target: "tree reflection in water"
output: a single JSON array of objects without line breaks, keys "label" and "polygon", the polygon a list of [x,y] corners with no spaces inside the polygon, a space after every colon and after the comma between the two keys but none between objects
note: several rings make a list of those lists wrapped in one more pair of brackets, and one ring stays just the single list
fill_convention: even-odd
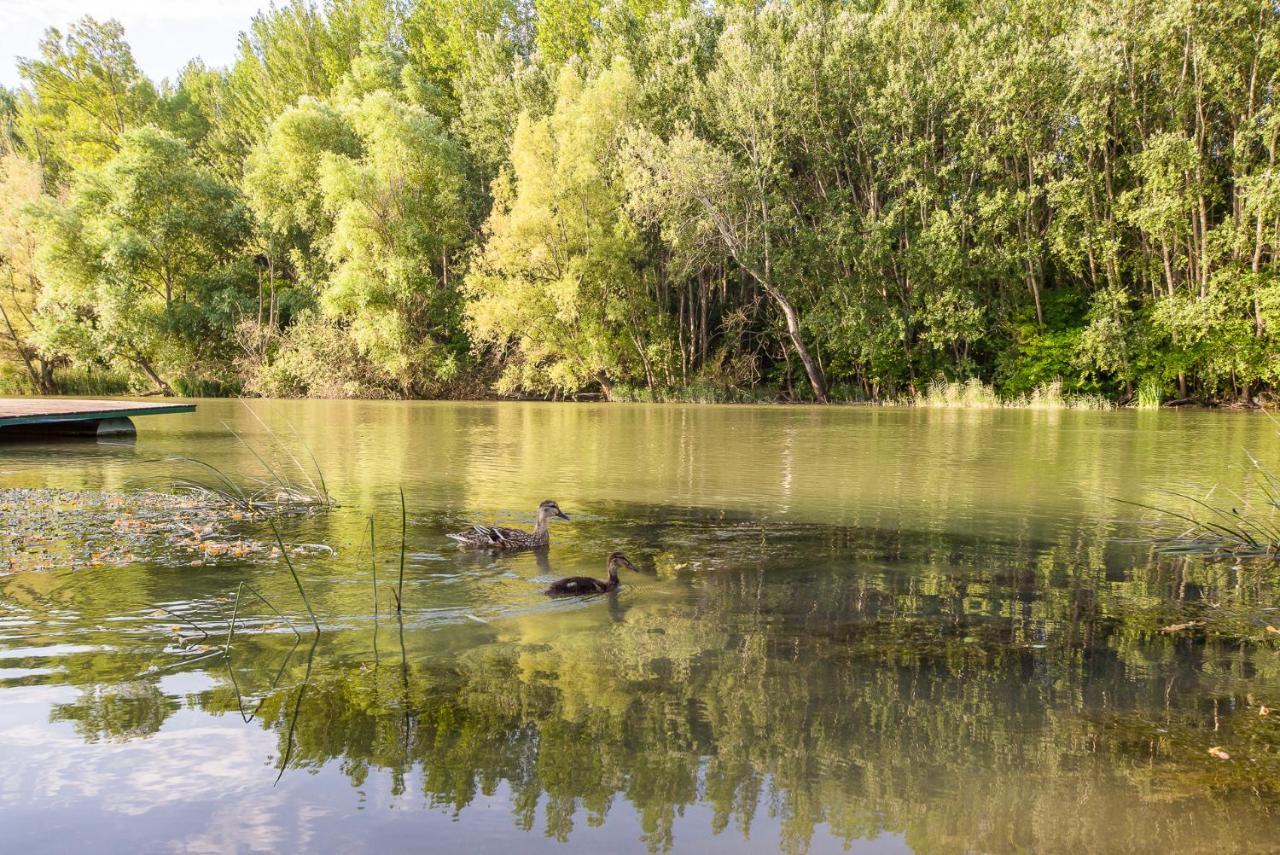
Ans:
[{"label": "tree reflection in water", "polygon": [[[684,517],[640,528],[632,545],[657,572],[614,594],[566,607],[531,597],[491,622],[428,622],[409,598],[396,656],[372,655],[373,622],[340,623],[299,658],[292,635],[239,629],[217,687],[188,697],[185,704],[208,713],[234,713],[277,734],[279,774],[338,763],[355,788],[364,786],[372,770],[389,770],[397,796],[415,779],[430,803],[456,812],[506,786],[517,827],[570,842],[577,822],[603,824],[619,798],[635,807],[649,849],[671,849],[676,819],[694,804],[711,808],[715,830],[747,835],[762,810],[780,818],[784,850],[803,851],[821,823],[845,841],[896,831],[918,850],[1045,851],[1258,846],[1280,797],[1280,722],[1259,715],[1259,704],[1280,699],[1280,660],[1263,626],[1278,583],[1266,569],[1161,557],[1075,532],[1056,543],[816,526],[771,526],[747,539],[741,522]],[[182,702],[92,655],[66,658],[81,699],[53,710],[87,739],[132,739],[157,731]],[[556,571],[544,554],[520,575],[496,560],[477,559],[476,574],[526,584]],[[1198,635],[1159,631],[1180,618],[1212,615]],[[1226,746],[1230,763],[1207,754],[1209,746]]]}]

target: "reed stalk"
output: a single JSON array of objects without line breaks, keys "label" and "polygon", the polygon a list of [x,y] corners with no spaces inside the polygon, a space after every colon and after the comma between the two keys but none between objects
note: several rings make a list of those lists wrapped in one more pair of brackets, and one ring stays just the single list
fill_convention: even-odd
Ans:
[{"label": "reed stalk", "polygon": [[399,573],[398,583],[396,595],[397,613],[402,613],[402,602],[407,536],[407,518],[406,503],[402,485],[399,490],[400,496],[402,529],[401,534]]},{"label": "reed stalk", "polygon": [[370,544],[370,557],[373,585],[374,634],[373,639],[373,644],[376,662],[378,658],[379,606],[377,584],[377,567],[375,537],[375,517],[371,514],[368,520],[368,524]]},{"label": "reed stalk", "polygon": [[305,605],[313,623],[316,636],[320,634],[321,628],[307,596],[304,588],[297,574],[281,537],[276,523],[272,519],[271,526],[277,543],[285,560],[286,564]]}]

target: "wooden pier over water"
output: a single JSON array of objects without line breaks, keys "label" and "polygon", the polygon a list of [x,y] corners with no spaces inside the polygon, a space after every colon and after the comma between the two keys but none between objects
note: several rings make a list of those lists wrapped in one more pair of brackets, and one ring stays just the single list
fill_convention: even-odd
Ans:
[{"label": "wooden pier over water", "polygon": [[194,404],[163,403],[146,403],[122,400],[59,398],[0,398],[0,441],[10,438],[28,438],[34,436],[111,436],[132,435],[134,431],[132,418],[140,416],[192,412],[197,408]]}]

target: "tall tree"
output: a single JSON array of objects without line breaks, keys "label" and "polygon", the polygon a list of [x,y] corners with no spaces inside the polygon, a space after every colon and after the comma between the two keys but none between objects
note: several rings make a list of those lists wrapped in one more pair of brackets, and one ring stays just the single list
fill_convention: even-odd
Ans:
[{"label": "tall tree", "polygon": [[53,372],[57,358],[41,350],[36,341],[35,326],[41,287],[36,271],[36,255],[39,247],[38,236],[26,209],[42,198],[42,176],[37,164],[18,155],[0,150],[0,357],[20,362],[32,389],[40,393],[53,393],[57,391]]},{"label": "tall tree", "polygon": [[43,243],[37,265],[45,286],[37,328],[42,349],[67,354],[84,363],[104,359],[143,375],[165,394],[173,394],[173,377],[216,371],[226,365],[228,335],[238,313],[247,309],[249,274],[240,254],[248,233],[248,220],[237,192],[194,165],[186,143],[158,129],[146,127],[124,133],[119,152],[100,169],[81,171],[65,208],[49,201],[40,212]]},{"label": "tall tree", "polygon": [[610,395],[614,383],[631,375],[629,364],[640,364],[651,379],[654,375],[652,361],[666,349],[652,339],[662,336],[645,300],[645,289],[636,271],[643,252],[639,235],[625,209],[619,169],[622,146],[638,87],[629,64],[621,61],[591,81],[583,81],[571,66],[562,70],[554,112],[543,120],[522,115],[512,144],[511,170],[498,179],[493,211],[485,228],[486,239],[466,279],[468,326],[477,341],[503,356],[505,367],[500,388],[571,392],[595,381]]},{"label": "tall tree", "polygon": [[156,101],[155,87],[139,72],[119,21],[101,22],[86,16],[63,32],[50,27],[40,44],[40,58],[18,60],[19,72],[30,88],[22,129],[28,149],[36,153],[57,178],[61,169],[98,166],[119,150],[121,138],[128,129],[146,120]]}]

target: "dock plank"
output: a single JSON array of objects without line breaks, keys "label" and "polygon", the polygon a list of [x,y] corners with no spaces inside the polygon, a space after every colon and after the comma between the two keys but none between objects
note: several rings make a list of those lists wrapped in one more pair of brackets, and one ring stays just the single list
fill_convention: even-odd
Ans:
[{"label": "dock plank", "polygon": [[95,421],[109,419],[130,418],[135,416],[193,412],[196,408],[194,404],[165,403],[147,403],[123,400],[58,398],[0,398],[0,427],[51,424],[72,421]]}]

